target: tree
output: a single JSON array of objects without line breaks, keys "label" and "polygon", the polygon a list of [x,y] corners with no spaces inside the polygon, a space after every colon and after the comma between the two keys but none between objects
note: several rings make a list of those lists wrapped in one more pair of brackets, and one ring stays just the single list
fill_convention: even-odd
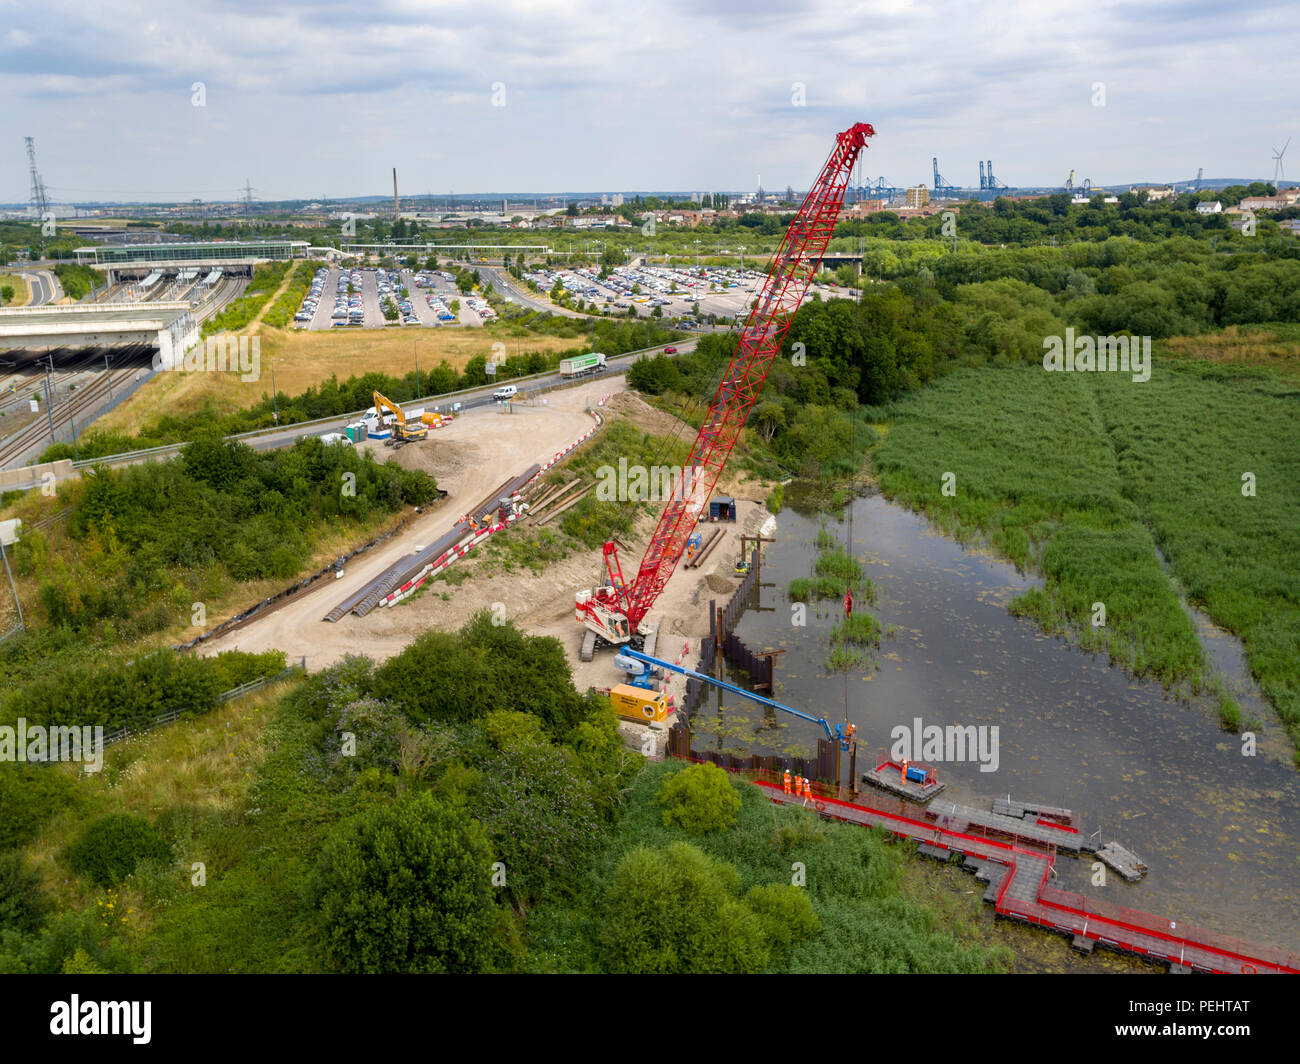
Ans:
[{"label": "tree", "polygon": [[778,430],[785,428],[786,424],[786,419],[784,407],[779,401],[769,399],[761,402],[753,413],[754,426],[762,436],[765,442],[770,443]]},{"label": "tree", "polygon": [[490,876],[493,856],[481,827],[462,810],[440,804],[427,792],[420,792],[388,806],[373,808],[338,826],[325,844],[309,884],[309,902],[318,914],[324,960],[330,969],[347,973],[431,973],[483,971],[490,962],[492,928],[496,920]]},{"label": "tree", "polygon": [[662,851],[639,846],[620,861],[605,897],[602,939],[606,964],[612,972],[633,974],[758,973],[766,967],[770,956],[762,919],[737,899],[738,876],[733,866],[713,859],[694,846],[679,842]]},{"label": "tree", "polygon": [[[483,764],[485,782],[479,817],[494,839],[497,857],[506,864],[508,886],[521,900],[556,894],[578,887],[582,871],[596,856],[605,836],[590,786],[579,770],[579,762],[568,749],[554,747],[543,738],[531,743],[507,740],[508,745]],[[515,715],[533,720],[524,713]]]},{"label": "tree", "polygon": [[726,771],[715,765],[705,763],[690,766],[670,775],[663,781],[655,798],[655,804],[662,807],[661,819],[666,826],[677,825],[690,834],[698,835],[726,830],[735,824],[741,801]]},{"label": "tree", "polygon": [[14,286],[6,284],[0,287],[0,305],[7,304],[13,301],[15,293]]}]

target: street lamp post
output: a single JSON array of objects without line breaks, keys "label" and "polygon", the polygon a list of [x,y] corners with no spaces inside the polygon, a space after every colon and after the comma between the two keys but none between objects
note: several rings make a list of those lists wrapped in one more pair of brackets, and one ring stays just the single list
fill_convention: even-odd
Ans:
[{"label": "street lamp post", "polygon": [[420,373],[418,362],[418,340],[413,340],[413,345],[414,361],[415,365],[417,392],[416,397],[417,399],[421,396]]},{"label": "street lamp post", "polygon": [[739,245],[740,265],[740,269],[742,276],[743,281],[743,274],[744,270],[743,261],[743,253],[746,249],[746,245]]},{"label": "street lamp post", "polygon": [[275,380],[274,366],[276,361],[273,357],[270,361],[273,385],[273,419],[274,423],[278,428],[278,401]]}]

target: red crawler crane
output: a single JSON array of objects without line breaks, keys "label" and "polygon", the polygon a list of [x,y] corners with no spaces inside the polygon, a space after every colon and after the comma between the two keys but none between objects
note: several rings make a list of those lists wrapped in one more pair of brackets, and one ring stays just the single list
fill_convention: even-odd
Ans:
[{"label": "red crawler crane", "polygon": [[874,130],[870,124],[860,123],[837,135],[835,147],[792,222],[776,254],[691,451],[681,486],[665,507],[632,585],[624,582],[615,544],[607,541],[603,549],[611,584],[576,595],[576,617],[589,629],[581,655],[587,660],[598,645],[638,643],[645,633],[641,623],[669,579],[756,400],[831,237],[854,163]]}]

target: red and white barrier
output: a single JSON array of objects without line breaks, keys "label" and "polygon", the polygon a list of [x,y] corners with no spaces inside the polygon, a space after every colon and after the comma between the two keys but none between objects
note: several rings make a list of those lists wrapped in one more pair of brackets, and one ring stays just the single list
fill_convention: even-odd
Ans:
[{"label": "red and white barrier", "polygon": [[[444,571],[456,560],[464,556],[489,536],[505,528],[519,518],[520,514],[512,513],[503,521],[498,519],[440,556],[437,560],[423,568],[417,576],[381,601],[381,605],[392,606],[413,594],[429,579]],[[528,483],[532,483],[593,435],[602,424],[604,419],[594,411],[590,411],[597,424],[572,443],[554,455],[552,459],[543,465]],[[455,523],[460,524],[468,522],[468,514],[461,514]],[[611,397],[611,393],[600,400],[598,405],[603,405]],[[511,495],[517,499],[523,488]]]}]

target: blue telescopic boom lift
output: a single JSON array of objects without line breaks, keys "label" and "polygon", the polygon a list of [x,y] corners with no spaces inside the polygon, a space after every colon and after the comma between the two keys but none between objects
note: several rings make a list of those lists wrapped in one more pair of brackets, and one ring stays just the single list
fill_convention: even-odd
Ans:
[{"label": "blue telescopic boom lift", "polygon": [[832,725],[825,719],[814,716],[751,692],[732,684],[706,675],[680,665],[647,655],[628,646],[619,649],[622,656],[631,658],[650,666],[669,670],[730,692],[753,702],[791,715],[820,726],[828,739],[837,740],[842,751],[849,751],[855,728],[846,722]]}]

